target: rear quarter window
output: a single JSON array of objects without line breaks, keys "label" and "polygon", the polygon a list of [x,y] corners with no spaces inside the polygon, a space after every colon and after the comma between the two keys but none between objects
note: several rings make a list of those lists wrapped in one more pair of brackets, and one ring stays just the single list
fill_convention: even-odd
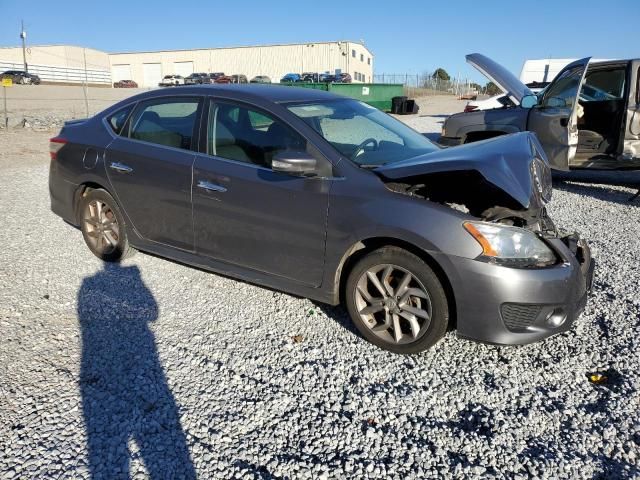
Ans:
[{"label": "rear quarter window", "polygon": [[107,122],[113,131],[116,135],[120,135],[128,117],[133,109],[133,105],[131,105],[119,110],[107,118]]}]

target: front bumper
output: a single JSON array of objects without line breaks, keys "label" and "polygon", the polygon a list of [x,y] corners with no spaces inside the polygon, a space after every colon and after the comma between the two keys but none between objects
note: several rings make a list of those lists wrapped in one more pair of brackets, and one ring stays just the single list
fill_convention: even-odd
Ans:
[{"label": "front bumper", "polygon": [[499,266],[475,260],[458,257],[448,257],[456,273],[452,285],[456,300],[457,332],[459,336],[481,342],[496,344],[529,344],[570,329],[585,307],[588,293],[592,284],[595,264],[587,243],[575,235],[569,237],[548,239],[550,246],[554,249],[561,261],[553,267],[534,269],[518,269]]}]

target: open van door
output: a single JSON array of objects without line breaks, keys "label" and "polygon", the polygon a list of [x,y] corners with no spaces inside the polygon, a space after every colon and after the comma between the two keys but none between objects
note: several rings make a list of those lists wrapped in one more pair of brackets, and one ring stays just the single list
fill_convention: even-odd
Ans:
[{"label": "open van door", "polygon": [[[544,147],[552,169],[567,170],[575,156],[578,144],[578,99],[590,59],[587,57],[571,63],[564,68],[560,72],[545,90],[534,106],[530,108],[527,125],[527,130],[535,132]],[[522,101],[522,106],[526,108],[527,101]]]},{"label": "open van door", "polygon": [[630,82],[629,95],[627,102],[626,121],[624,138],[624,142],[621,154],[621,160],[625,161],[640,162],[640,59],[630,61],[631,70],[629,77]]}]

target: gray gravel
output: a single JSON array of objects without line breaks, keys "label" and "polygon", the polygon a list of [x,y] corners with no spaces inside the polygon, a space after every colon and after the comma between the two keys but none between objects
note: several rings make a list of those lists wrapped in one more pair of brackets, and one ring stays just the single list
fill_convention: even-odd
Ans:
[{"label": "gray gravel", "polygon": [[[47,184],[47,134],[24,130],[0,134],[0,246],[0,478],[126,478],[128,471],[133,478],[311,478],[639,478],[640,422],[639,403],[640,373],[640,202],[627,202],[634,189],[606,184],[594,186],[571,178],[558,181],[551,212],[557,223],[590,238],[599,262],[595,286],[584,315],[572,331],[534,345],[519,347],[486,346],[458,339],[451,333],[429,353],[408,357],[389,354],[367,343],[354,332],[344,311],[211,274],[140,253],[119,267],[105,268],[85,247],[80,233],[49,212]],[[595,386],[586,377],[592,372],[606,372],[608,382]]]}]

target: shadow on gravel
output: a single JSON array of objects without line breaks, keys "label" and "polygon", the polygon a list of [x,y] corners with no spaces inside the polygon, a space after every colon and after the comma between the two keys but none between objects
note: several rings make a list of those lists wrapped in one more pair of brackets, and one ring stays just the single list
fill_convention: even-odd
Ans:
[{"label": "shadow on gravel", "polygon": [[82,357],[80,385],[88,445],[89,470],[93,478],[131,478],[136,472],[130,470],[132,463],[144,464],[150,478],[195,478],[195,472],[188,450],[185,435],[180,424],[177,407],[161,366],[150,324],[158,318],[158,306],[152,294],[143,282],[138,267],[123,267],[116,264],[105,264],[103,270],[90,277],[85,278],[78,293],[78,313],[82,337]]},{"label": "shadow on gravel", "polygon": [[640,197],[634,200],[630,200],[634,193],[614,190],[608,186],[616,186],[630,188],[636,191],[640,188],[640,171],[606,171],[598,170],[594,171],[584,170],[576,170],[568,172],[553,172],[553,188],[585,196],[589,196],[596,199],[615,203],[636,206],[640,206]]},{"label": "shadow on gravel", "polygon": [[311,302],[328,317],[335,321],[342,327],[349,332],[357,336],[361,336],[352,321],[345,307],[338,305],[334,306],[316,301]]}]

